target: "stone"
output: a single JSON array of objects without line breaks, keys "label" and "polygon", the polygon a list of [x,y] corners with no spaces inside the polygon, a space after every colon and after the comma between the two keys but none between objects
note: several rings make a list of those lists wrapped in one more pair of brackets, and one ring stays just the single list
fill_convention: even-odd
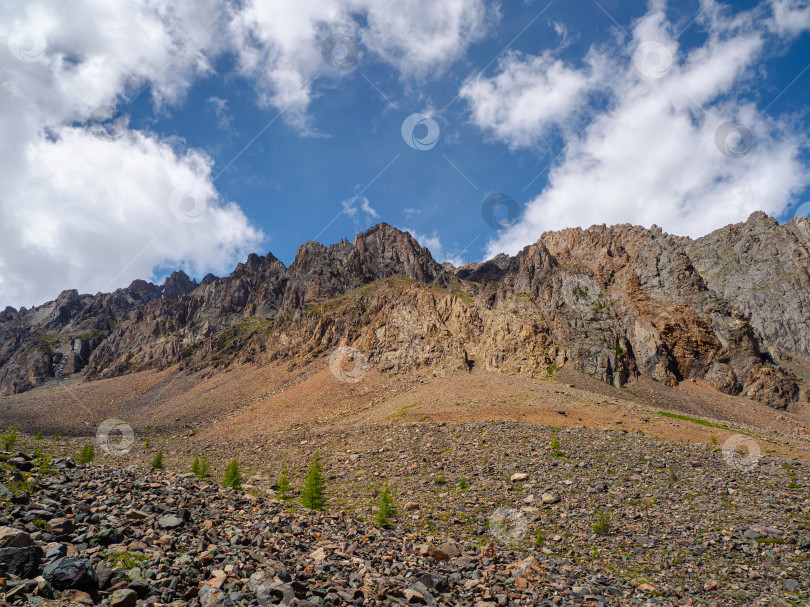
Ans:
[{"label": "stone", "polygon": [[12,547],[0,548],[0,574],[10,574],[27,579],[35,577],[37,575],[43,554],[41,549],[37,546],[25,546],[23,547]]},{"label": "stone", "polygon": [[459,546],[453,541],[448,541],[443,543],[439,547],[439,551],[451,558],[457,557],[461,555],[461,550]]},{"label": "stone", "polygon": [[59,538],[68,536],[73,533],[75,529],[75,525],[72,519],[62,518],[53,518],[47,522],[46,527],[50,533],[52,533],[55,537]]},{"label": "stone", "polygon": [[124,535],[117,529],[111,528],[100,531],[90,539],[90,546],[109,546],[112,544],[118,544],[124,540]]},{"label": "stone", "polygon": [[138,601],[138,597],[136,592],[130,589],[121,589],[113,592],[110,599],[110,603],[111,607],[134,607]]},{"label": "stone", "polygon": [[10,458],[6,463],[16,468],[22,472],[30,472],[34,466],[33,462],[25,458],[17,456],[19,457]]},{"label": "stone", "polygon": [[543,504],[553,504],[557,503],[561,500],[558,495],[546,492],[541,495],[541,500]]},{"label": "stone", "polygon": [[201,607],[230,607],[232,603],[228,596],[220,590],[211,586],[203,585],[199,589],[198,596]]},{"label": "stone", "polygon": [[182,518],[175,516],[165,516],[159,518],[158,522],[159,526],[163,529],[173,529],[181,526],[185,522]]},{"label": "stone", "polygon": [[444,552],[431,543],[427,543],[420,547],[419,552],[422,556],[429,556],[434,559],[438,561],[444,561],[449,560],[450,557]]},{"label": "stone", "polygon": [[425,599],[423,595],[417,591],[411,588],[406,588],[403,592],[405,598],[408,603],[425,603]]},{"label": "stone", "polygon": [[47,551],[45,555],[49,560],[55,560],[63,556],[67,556],[67,547],[63,544],[57,544],[57,545],[50,547]]},{"label": "stone", "polygon": [[129,582],[129,588],[133,590],[137,594],[139,598],[144,598],[148,596],[151,589],[148,580],[140,576],[137,576]]},{"label": "stone", "polygon": [[69,589],[94,590],[98,587],[98,581],[90,560],[66,556],[45,566],[43,573],[44,578],[49,582],[54,589],[61,590]]},{"label": "stone", "polygon": [[438,603],[432,595],[428,587],[419,581],[417,581],[412,585],[411,589],[417,592],[421,597],[423,602],[430,607],[437,607]]},{"label": "stone", "polygon": [[323,563],[327,557],[326,552],[322,546],[311,553],[309,557],[317,564]]},{"label": "stone", "polygon": [[510,480],[512,482],[519,482],[524,481],[528,479],[528,474],[526,473],[520,472],[516,472],[511,475]]},{"label": "stone", "polygon": [[91,596],[86,592],[76,589],[68,589],[63,592],[61,596],[62,600],[68,601],[71,606],[75,604],[92,606],[94,602]]},{"label": "stone", "polygon": [[450,587],[447,578],[439,574],[433,573],[425,573],[418,577],[418,582],[425,586],[428,590],[436,592],[440,594],[446,593]]},{"label": "stone", "polygon": [[0,548],[33,546],[35,543],[29,534],[23,531],[9,527],[4,526],[0,526]]}]

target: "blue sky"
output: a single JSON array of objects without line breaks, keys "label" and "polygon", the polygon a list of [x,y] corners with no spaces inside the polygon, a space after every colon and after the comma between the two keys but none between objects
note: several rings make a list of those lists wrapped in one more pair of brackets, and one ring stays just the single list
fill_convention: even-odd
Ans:
[{"label": "blue sky", "polygon": [[[656,224],[673,233],[698,236],[761,209],[785,221],[808,199],[807,100],[810,54],[810,7],[796,0],[749,2],[536,1],[495,3],[482,0],[323,2],[170,2],[160,9],[133,0],[121,9],[86,0],[52,2],[36,0],[4,16],[0,67],[5,101],[0,123],[7,132],[0,181],[8,195],[0,204],[0,305],[33,305],[54,297],[63,289],[111,290],[143,277],[159,280],[178,266],[200,279],[208,271],[224,275],[250,251],[271,252],[288,265],[304,241],[337,242],[382,221],[411,231],[440,261],[475,262],[501,251],[514,253],[548,229],[620,222]],[[486,222],[481,206],[492,194],[513,199],[520,214],[496,228]],[[427,134],[426,121],[439,130],[435,145],[415,150],[403,138],[402,123],[414,113],[424,116],[414,132],[417,142]],[[335,52],[357,51],[349,69],[334,69],[321,54],[331,35],[344,40]],[[119,124],[93,125],[93,110],[115,106]],[[121,34],[137,18],[144,29]],[[496,219],[508,207],[495,203]]]}]

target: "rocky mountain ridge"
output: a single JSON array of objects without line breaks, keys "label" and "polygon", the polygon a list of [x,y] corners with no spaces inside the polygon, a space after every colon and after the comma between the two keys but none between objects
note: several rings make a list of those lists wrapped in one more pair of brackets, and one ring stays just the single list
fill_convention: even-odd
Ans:
[{"label": "rocky mountain ridge", "polygon": [[77,374],[87,380],[176,365],[185,372],[243,363],[307,365],[343,344],[357,349],[379,371],[405,372],[424,367],[441,374],[475,366],[511,373],[546,375],[566,363],[617,387],[646,376],[671,385],[687,379],[701,379],[725,393],[744,395],[780,408],[809,397],[805,381],[780,364],[810,361],[810,328],[806,322],[810,303],[810,221],[800,217],[782,226],[762,213],[754,213],[745,223],[729,226],[697,240],[669,235],[659,229],[625,225],[548,232],[515,256],[500,255],[491,260],[457,268],[439,263],[407,233],[382,223],[348,241],[327,246],[312,241],[302,246],[289,268],[273,256],[250,255],[229,277],[206,276],[199,284],[177,271],[160,287],[140,280],[110,294],[86,295],[66,290],[54,301],[30,310],[0,312],[0,394],[16,393]]}]

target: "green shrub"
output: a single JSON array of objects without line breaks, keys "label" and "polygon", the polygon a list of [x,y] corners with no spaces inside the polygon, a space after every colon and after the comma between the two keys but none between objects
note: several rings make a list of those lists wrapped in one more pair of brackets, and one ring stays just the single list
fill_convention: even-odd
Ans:
[{"label": "green shrub", "polygon": [[45,454],[41,445],[35,451],[33,455],[35,461],[40,473],[48,473],[52,472],[53,468],[52,463],[52,458]]},{"label": "green shrub", "polygon": [[276,485],[276,495],[285,501],[291,499],[292,487],[288,476],[288,472],[285,466],[282,471]]},{"label": "green shrub", "polygon": [[42,432],[40,431],[35,435],[34,440],[38,440],[36,441],[42,440]]},{"label": "green shrub", "polygon": [[396,517],[396,509],[394,503],[394,498],[387,484],[386,484],[380,494],[378,505],[378,509],[375,516],[375,522],[380,526],[384,528],[390,527],[390,519]]},{"label": "green shrub", "polygon": [[198,478],[203,479],[210,477],[210,473],[211,467],[210,463],[207,458],[207,456],[203,456],[202,458],[195,456],[194,460],[191,467],[191,472],[195,474]]},{"label": "green shrub", "polygon": [[553,435],[550,445],[551,451],[551,455],[557,457],[561,457],[565,455],[560,449],[561,445],[559,440],[557,436]]},{"label": "green shrub", "polygon": [[434,479],[434,482],[439,485],[445,485],[447,482],[446,478],[442,477],[438,477]]},{"label": "green shrub", "polygon": [[713,445],[717,445],[719,444],[718,440],[716,436],[712,434],[711,436],[710,434],[710,440]]},{"label": "green shrub", "polygon": [[610,521],[611,517],[609,511],[599,510],[596,515],[596,522],[591,526],[594,532],[600,535],[607,535],[611,529]]},{"label": "green shrub", "polygon": [[234,459],[228,466],[226,469],[222,486],[227,488],[240,489],[242,484],[243,478],[240,472],[238,462]]},{"label": "green shrub", "polygon": [[149,450],[151,442],[151,438],[149,437],[146,437],[144,448]]},{"label": "green shrub", "polygon": [[164,469],[163,456],[163,451],[160,449],[153,459],[150,465],[152,469],[160,470]]},{"label": "green shrub", "polygon": [[87,441],[83,446],[79,454],[76,459],[76,462],[86,464],[92,462],[95,458],[95,454],[93,445]]},{"label": "green shrub", "polygon": [[13,427],[9,427],[7,432],[0,436],[0,441],[2,441],[4,451],[11,451],[14,447],[18,439],[18,432]]},{"label": "green shrub", "polygon": [[301,502],[304,507],[314,510],[324,510],[326,505],[326,501],[324,496],[325,482],[318,452],[316,452],[306,480],[305,485],[301,497]]},{"label": "green shrub", "polygon": [[463,491],[469,488],[470,486],[470,482],[464,477],[462,477],[459,482],[458,487],[459,489]]}]

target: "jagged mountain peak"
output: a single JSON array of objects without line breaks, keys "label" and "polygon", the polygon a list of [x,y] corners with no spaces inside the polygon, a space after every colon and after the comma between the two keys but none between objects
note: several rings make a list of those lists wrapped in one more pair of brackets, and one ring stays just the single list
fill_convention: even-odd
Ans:
[{"label": "jagged mountain peak", "polygon": [[799,222],[781,226],[763,214],[753,214],[748,220],[695,240],[628,224],[546,232],[514,257],[502,254],[488,261],[455,268],[438,263],[410,234],[384,223],[328,246],[312,241],[302,245],[289,268],[272,255],[252,254],[226,278],[207,276],[199,285],[182,272],[173,273],[161,287],[135,280],[128,288],[93,296],[66,291],[55,301],[25,313],[3,312],[0,317],[0,392],[16,392],[78,373],[89,379],[175,365],[192,369],[283,360],[304,364],[339,344],[355,344],[381,370],[404,371],[426,366],[438,374],[463,367],[472,360],[488,369],[532,375],[567,363],[601,380],[618,386],[648,376],[670,385],[696,377],[729,394],[741,394],[781,407],[807,396],[804,384],[779,361],[810,361],[810,329],[805,321],[810,308],[809,237]]}]

